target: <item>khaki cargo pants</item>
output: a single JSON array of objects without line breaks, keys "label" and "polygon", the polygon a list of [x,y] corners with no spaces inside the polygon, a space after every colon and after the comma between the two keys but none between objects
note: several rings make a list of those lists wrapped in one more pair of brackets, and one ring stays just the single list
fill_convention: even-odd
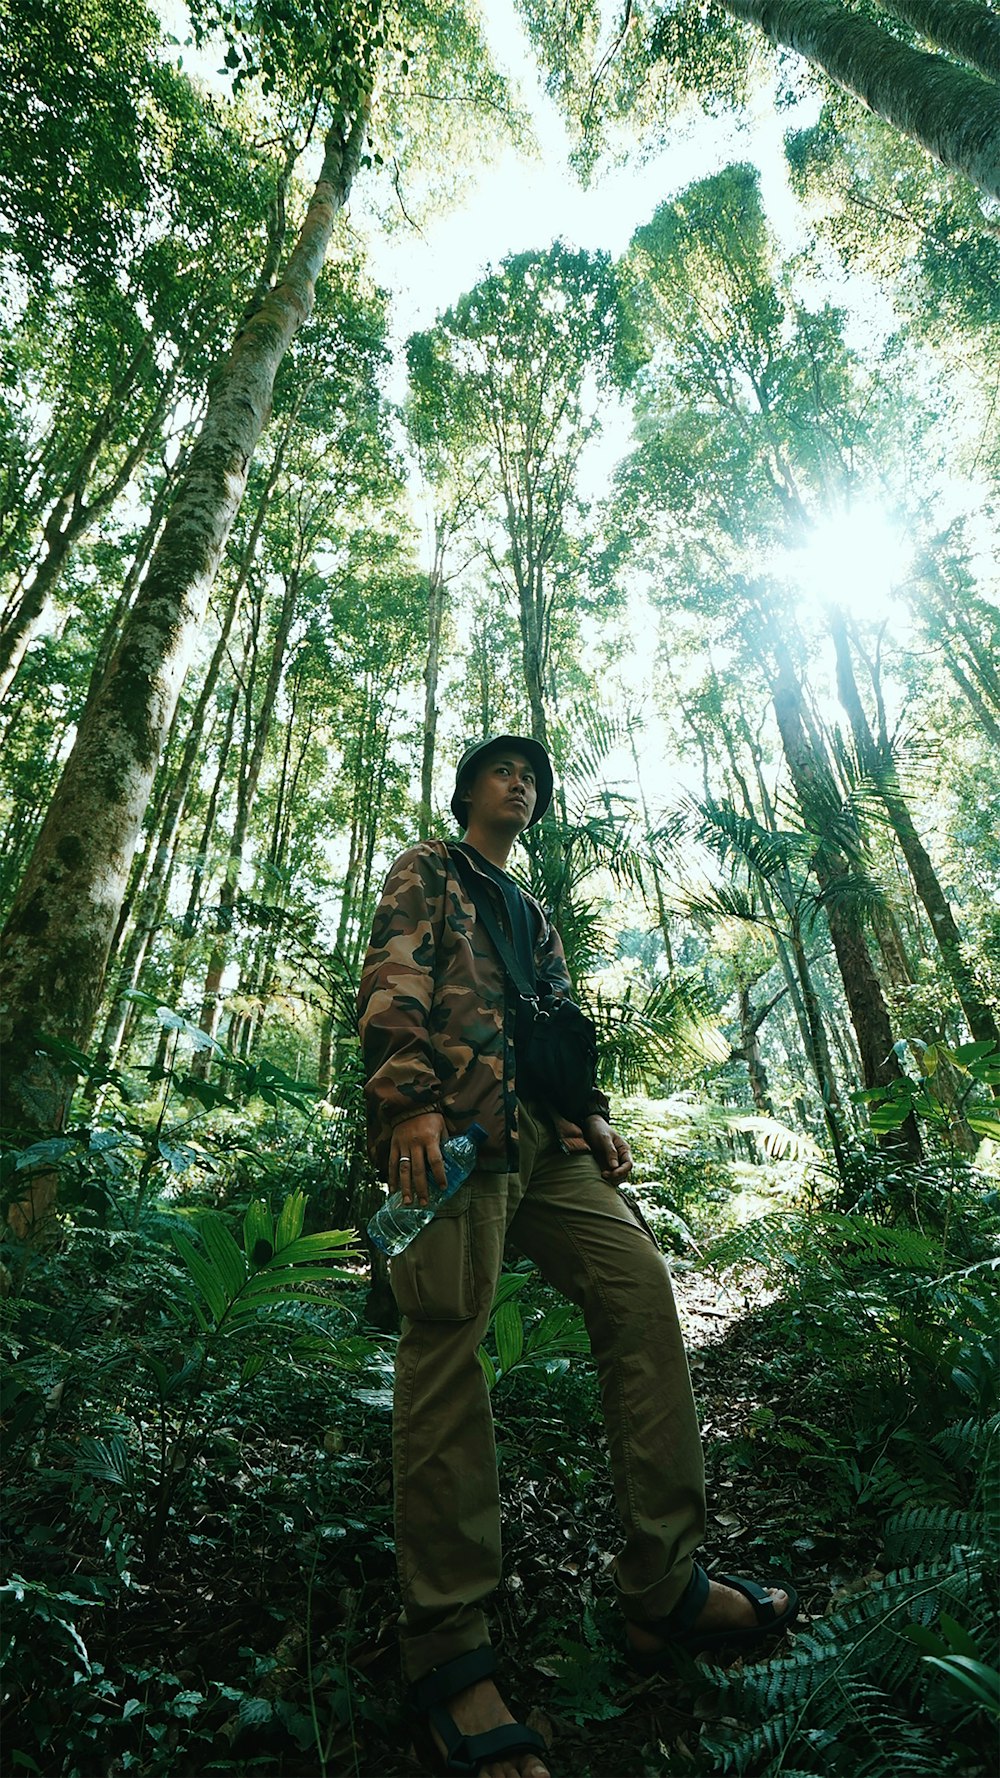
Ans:
[{"label": "khaki cargo pants", "polygon": [[702,1540],[705,1524],[702,1450],[686,1360],[665,1259],[616,1190],[605,1183],[591,1154],[564,1154],[548,1122],[519,1106],[520,1173],[476,1172],[410,1247],[391,1264],[392,1283],[403,1319],[396,1364],[394,1435],[396,1547],[403,1606],[401,1630],[404,1669],[411,1682],[439,1664],[490,1641],[482,1604],[501,1579],[499,1493],[490,1398],[476,1354],[485,1333],[507,1234],[550,1283],[583,1311],[599,1378],[617,1503],[626,1536],[615,1567],[624,1614],[637,1622],[663,1616],[679,1598],[691,1574],[691,1553]]}]

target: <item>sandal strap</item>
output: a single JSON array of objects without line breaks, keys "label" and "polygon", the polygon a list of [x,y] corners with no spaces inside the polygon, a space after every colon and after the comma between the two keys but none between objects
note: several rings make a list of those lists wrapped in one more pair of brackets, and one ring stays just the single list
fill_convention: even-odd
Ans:
[{"label": "sandal strap", "polygon": [[428,1714],[446,1746],[446,1764],[443,1771],[458,1778],[477,1778],[484,1764],[500,1758],[526,1753],[546,1754],[546,1746],[541,1736],[520,1723],[506,1724],[477,1735],[464,1736],[456,1732],[457,1726],[445,1708],[433,1707]]},{"label": "sandal strap", "polygon": [[496,1670],[496,1658],[492,1646],[486,1644],[439,1664],[409,1686],[409,1702],[417,1710],[425,1712],[455,1696],[479,1680],[490,1677]]},{"label": "sandal strap", "polygon": [[757,1623],[762,1626],[767,1624],[780,1615],[768,1590],[754,1581],[723,1574],[718,1577],[721,1584],[745,1597],[754,1607]]},{"label": "sandal strap", "polygon": [[708,1597],[710,1584],[707,1572],[700,1564],[694,1561],[689,1582],[677,1603],[665,1617],[648,1626],[653,1633],[669,1637],[686,1632],[693,1628]]}]

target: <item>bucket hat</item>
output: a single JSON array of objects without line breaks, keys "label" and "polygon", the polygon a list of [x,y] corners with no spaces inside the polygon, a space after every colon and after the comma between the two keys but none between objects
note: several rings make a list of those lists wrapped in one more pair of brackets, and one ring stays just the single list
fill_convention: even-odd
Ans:
[{"label": "bucket hat", "polygon": [[539,821],[550,805],[553,792],[553,773],[550,759],[544,747],[532,738],[513,735],[499,735],[473,744],[465,750],[457,766],[455,785],[450,806],[457,823],[464,829],[466,825],[464,797],[460,797],[460,791],[487,757],[498,750],[508,748],[521,752],[534,768],[536,779],[536,802],[528,826],[533,825]]}]

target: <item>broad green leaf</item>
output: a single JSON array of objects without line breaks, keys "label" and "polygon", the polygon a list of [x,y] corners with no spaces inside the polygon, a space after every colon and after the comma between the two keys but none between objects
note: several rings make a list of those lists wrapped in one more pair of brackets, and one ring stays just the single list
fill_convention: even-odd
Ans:
[{"label": "broad green leaf", "polygon": [[497,1284],[491,1312],[495,1313],[501,1305],[522,1289],[530,1282],[531,1274],[527,1273],[518,1273],[506,1272],[501,1274]]},{"label": "broad green leaf", "polygon": [[955,1655],[963,1655],[977,1660],[979,1656],[979,1646],[973,1636],[949,1614],[942,1611],[938,1620],[942,1634],[947,1644],[948,1652]]},{"label": "broad green leaf", "polygon": [[1000,1053],[994,1040],[982,1040],[955,1046],[951,1053],[955,1062],[966,1067],[971,1063],[990,1057],[996,1060],[1000,1060]]},{"label": "broad green leaf", "polygon": [[243,1226],[244,1248],[248,1266],[254,1268],[267,1264],[273,1256],[275,1243],[274,1221],[269,1208],[264,1200],[256,1199],[251,1201],[245,1216]]},{"label": "broad green leaf", "polygon": [[200,1157],[198,1150],[187,1144],[173,1144],[161,1138],[158,1143],[158,1153],[167,1162],[173,1173],[180,1174],[188,1170]]},{"label": "broad green leaf", "polygon": [[981,1661],[957,1654],[942,1656],[931,1655],[922,1657],[927,1665],[938,1669],[950,1683],[953,1689],[967,1696],[992,1716],[1000,1719],[1000,1673]]},{"label": "broad green leaf", "polygon": [[241,1371],[241,1382],[246,1383],[252,1380],[264,1367],[267,1361],[267,1355],[261,1351],[250,1354],[244,1361]]},{"label": "broad green leaf", "polygon": [[870,1124],[873,1131],[877,1133],[886,1132],[900,1128],[910,1114],[910,1104],[883,1104],[873,1109],[870,1115]]},{"label": "broad green leaf", "polygon": [[509,1301],[501,1305],[494,1318],[494,1333],[501,1370],[505,1374],[515,1367],[522,1355],[524,1344],[524,1331],[520,1312],[513,1302]]},{"label": "broad green leaf", "polygon": [[171,1229],[171,1236],[180,1256],[205,1299],[216,1323],[221,1321],[227,1306],[227,1297],[217,1272],[196,1250],[186,1235],[177,1230]]},{"label": "broad green leaf", "polygon": [[485,1347],[480,1346],[477,1351],[477,1358],[486,1380],[488,1388],[491,1392],[498,1381],[498,1374],[490,1356]]},{"label": "broad green leaf", "polygon": [[16,1171],[37,1167],[43,1164],[57,1162],[77,1147],[76,1139],[65,1137],[57,1137],[41,1141],[26,1149],[16,1152]]},{"label": "broad green leaf", "polygon": [[306,1199],[302,1191],[294,1191],[285,1201],[279,1213],[275,1235],[274,1244],[276,1253],[288,1246],[300,1236],[304,1219]]},{"label": "broad green leaf", "polygon": [[990,1113],[970,1112],[966,1115],[969,1128],[978,1135],[989,1138],[994,1141],[1000,1141],[1000,1115]]},{"label": "broad green leaf", "polygon": [[174,1030],[188,1039],[196,1051],[210,1051],[215,1055],[224,1059],[225,1053],[221,1045],[199,1026],[190,1021],[170,1008],[161,1005],[157,1007],[156,1016],[163,1029]]},{"label": "broad green leaf", "polygon": [[286,1245],[276,1238],[273,1263],[284,1266],[295,1265],[319,1259],[352,1246],[356,1241],[356,1230],[331,1230],[296,1239]]},{"label": "broad green leaf", "polygon": [[210,1261],[218,1272],[227,1298],[232,1299],[236,1297],[244,1285],[247,1275],[246,1259],[221,1219],[211,1213],[199,1220],[198,1230]]}]

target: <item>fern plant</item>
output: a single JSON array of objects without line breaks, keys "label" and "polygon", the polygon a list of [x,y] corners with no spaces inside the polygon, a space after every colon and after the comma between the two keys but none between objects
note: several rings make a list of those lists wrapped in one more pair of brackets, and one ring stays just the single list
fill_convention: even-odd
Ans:
[{"label": "fern plant", "polygon": [[757,1773],[766,1778],[896,1778],[901,1772],[919,1778],[970,1778],[986,1769],[962,1737],[968,1712],[949,1690],[944,1678],[924,1662],[919,1641],[910,1632],[930,1629],[943,1613],[951,1619],[975,1617],[983,1586],[983,1563],[972,1553],[948,1567],[922,1565],[898,1570],[797,1637],[793,1651],[784,1658],[734,1674],[716,1671],[712,1676],[724,1725],[705,1732],[701,1744],[723,1773]]}]

